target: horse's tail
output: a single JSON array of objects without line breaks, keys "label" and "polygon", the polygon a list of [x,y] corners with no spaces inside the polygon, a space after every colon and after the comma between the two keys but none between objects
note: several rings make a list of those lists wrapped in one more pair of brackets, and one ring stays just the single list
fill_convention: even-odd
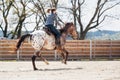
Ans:
[{"label": "horse's tail", "polygon": [[31,34],[26,34],[22,36],[21,37],[17,43],[16,47],[16,51],[20,48],[21,44],[26,38],[31,36]]}]

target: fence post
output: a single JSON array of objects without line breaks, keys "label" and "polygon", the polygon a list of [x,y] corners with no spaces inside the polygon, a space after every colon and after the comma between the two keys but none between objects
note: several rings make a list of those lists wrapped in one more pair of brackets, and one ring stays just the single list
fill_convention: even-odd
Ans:
[{"label": "fence post", "polygon": [[90,60],[92,60],[92,40],[90,40]]},{"label": "fence post", "polygon": [[109,58],[112,59],[112,40],[110,40],[110,51]]},{"label": "fence post", "polygon": [[[0,49],[3,47],[1,45],[1,41],[0,39]],[[2,51],[0,50],[0,54],[1,55]],[[1,59],[3,58],[0,56],[0,58]]]},{"label": "fence post", "polygon": [[93,52],[93,57],[95,60],[96,53],[96,49],[95,51],[96,45],[96,40],[94,40]]},{"label": "fence post", "polygon": [[57,60],[57,51],[55,49],[54,54],[55,52],[54,59]]},{"label": "fence post", "polygon": [[20,52],[21,51],[17,50],[17,60],[20,60]]}]

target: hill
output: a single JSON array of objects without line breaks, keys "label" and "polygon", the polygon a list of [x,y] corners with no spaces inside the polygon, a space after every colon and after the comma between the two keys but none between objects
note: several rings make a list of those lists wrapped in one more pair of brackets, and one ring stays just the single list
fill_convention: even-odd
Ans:
[{"label": "hill", "polygon": [[[114,31],[105,30],[101,31],[89,32],[88,32],[86,36],[86,39],[97,40],[120,40],[120,31]],[[3,34],[1,30],[0,33],[0,37],[3,37]],[[69,35],[67,38],[67,39],[71,39]],[[27,32],[22,32],[25,34]]]},{"label": "hill", "polygon": [[105,30],[101,31],[89,32],[88,31],[86,38],[86,39],[97,40],[95,39],[100,40],[120,40],[120,31],[114,31]]}]

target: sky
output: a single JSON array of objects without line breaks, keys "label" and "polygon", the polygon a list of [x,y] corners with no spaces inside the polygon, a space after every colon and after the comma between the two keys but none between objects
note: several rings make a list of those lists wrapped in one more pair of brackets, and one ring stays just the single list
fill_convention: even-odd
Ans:
[{"label": "sky", "polygon": [[[120,5],[119,5],[115,7],[114,8],[107,12],[107,15],[108,13],[110,17],[111,15],[111,17],[106,18],[105,22],[98,27],[98,29],[93,29],[90,31],[95,31],[99,29],[100,30],[107,30],[120,31]],[[96,1],[98,0],[86,0],[86,1],[83,8],[82,7],[84,14],[83,13],[82,18],[84,25],[86,25],[90,19],[93,13],[93,11],[96,6]],[[72,16],[72,14],[71,16],[67,10],[61,11],[59,8],[57,11],[59,17],[65,22],[69,22],[73,21]],[[59,4],[63,7],[63,6],[70,7],[71,5],[70,1],[72,0],[59,0]],[[36,24],[28,24],[26,25],[28,30],[33,30],[33,29],[35,25]],[[36,17],[32,17],[28,19],[27,18],[26,22],[29,21],[34,21],[34,18]],[[118,0],[110,0],[114,2],[115,1],[120,1]],[[15,27],[11,26],[11,30],[12,29]],[[111,18],[112,16],[114,18]],[[22,29],[25,30],[25,28]]]},{"label": "sky", "polygon": [[[99,29],[102,30],[107,30],[120,31],[120,5],[117,5],[117,6],[106,12],[106,14],[107,14],[111,17],[106,18],[105,22],[100,25],[99,25],[98,29],[94,29],[90,31],[95,31]],[[97,0],[86,0],[85,4],[83,8],[83,12],[85,12],[83,16],[83,21],[84,19],[83,23],[86,25],[93,14],[93,10],[96,6],[96,4]],[[66,6],[71,6],[67,4],[70,4],[70,1],[72,0],[60,0],[62,4],[66,4],[68,5]],[[111,4],[116,2],[120,0],[110,0],[113,1],[108,3],[110,4],[106,6],[108,6],[112,5]],[[66,22],[68,19],[67,17]]]},{"label": "sky", "polygon": [[[107,14],[111,17],[106,18],[106,20],[100,25],[99,26],[97,29],[93,29],[90,31],[103,30],[107,30],[120,31],[120,5],[117,6],[113,8],[107,12],[105,13]],[[93,17],[93,10],[95,9],[97,0],[86,0],[86,1],[83,7],[83,12],[84,12],[82,17],[83,23],[84,25],[88,24],[88,22],[91,18],[92,15]],[[59,8],[58,7],[57,13],[60,18],[65,22],[69,22],[73,21],[72,16],[72,14],[71,16],[67,10],[63,10],[62,8],[62,10]],[[71,1],[70,3],[71,0],[59,0],[59,5],[63,7],[63,6],[68,7],[72,6],[71,5]],[[113,4],[115,1],[120,1],[118,0],[112,0],[114,1],[111,0]],[[112,4],[110,2],[108,6]],[[29,19],[31,20],[34,18]],[[31,27],[29,28],[32,29]],[[30,26],[32,25],[28,25]],[[78,29],[79,31],[79,28]]]}]

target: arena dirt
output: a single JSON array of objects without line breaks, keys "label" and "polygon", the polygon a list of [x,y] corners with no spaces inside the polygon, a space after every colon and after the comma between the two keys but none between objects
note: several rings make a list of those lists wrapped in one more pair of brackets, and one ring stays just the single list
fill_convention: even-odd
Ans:
[{"label": "arena dirt", "polygon": [[58,61],[52,61],[48,62],[51,64],[47,65],[41,61],[37,61],[36,64],[38,69],[40,70],[36,71],[33,70],[31,61],[10,61],[6,62],[4,61],[0,61],[0,80],[120,80],[120,61],[68,61],[68,63],[69,64],[65,65]]}]

